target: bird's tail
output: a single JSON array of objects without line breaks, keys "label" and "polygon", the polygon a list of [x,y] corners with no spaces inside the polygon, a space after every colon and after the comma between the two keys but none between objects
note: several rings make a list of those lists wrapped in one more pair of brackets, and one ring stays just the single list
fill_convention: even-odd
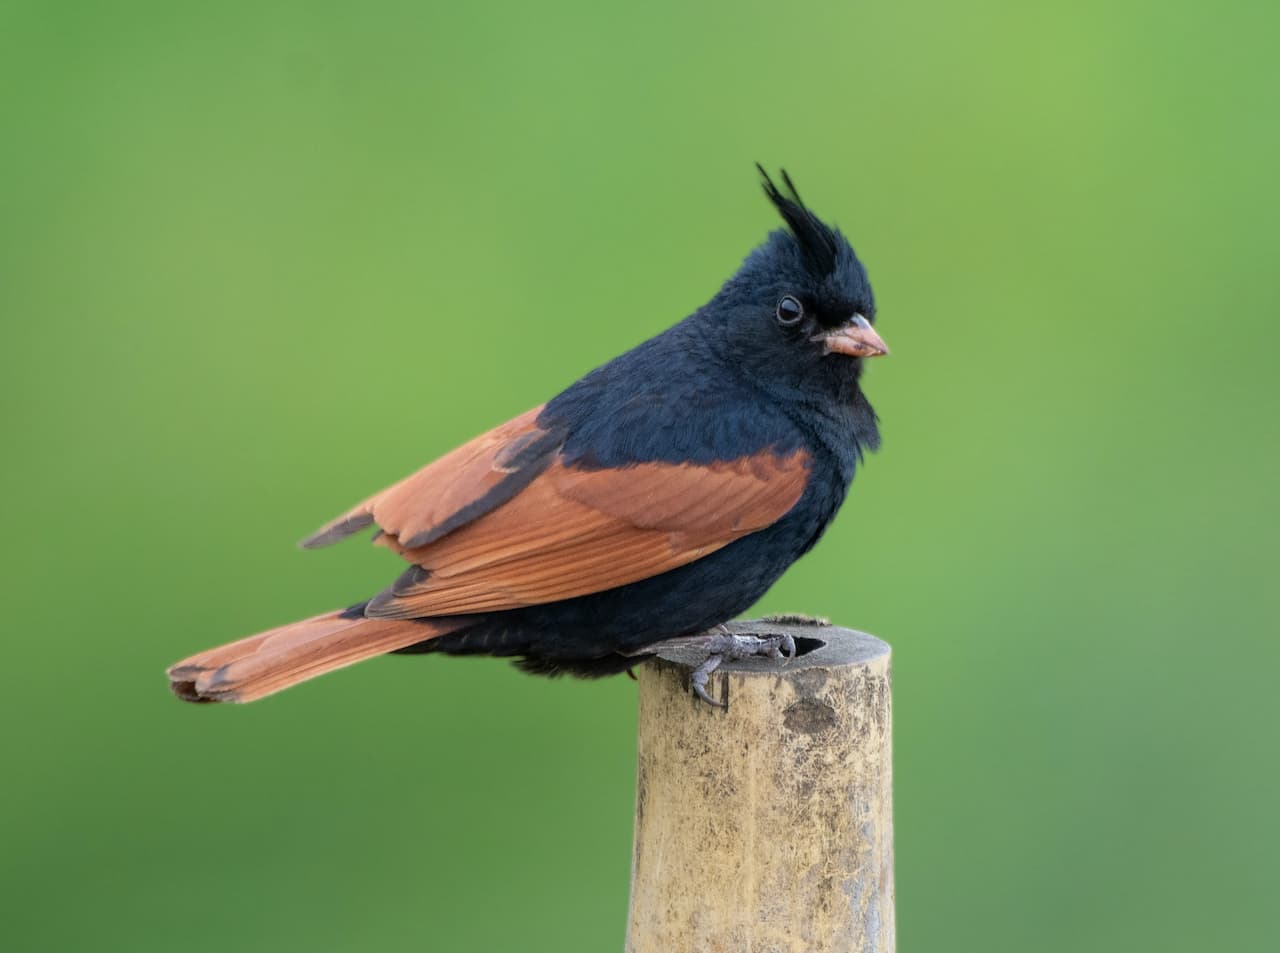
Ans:
[{"label": "bird's tail", "polygon": [[196,654],[171,666],[167,671],[174,694],[189,702],[249,702],[337,669],[445,634],[464,623],[455,619],[414,621],[366,618],[356,610],[339,610],[289,624]]}]

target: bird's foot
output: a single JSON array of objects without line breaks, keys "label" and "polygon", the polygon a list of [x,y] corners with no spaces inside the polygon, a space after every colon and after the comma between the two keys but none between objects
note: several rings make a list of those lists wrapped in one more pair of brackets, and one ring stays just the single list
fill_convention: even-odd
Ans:
[{"label": "bird's foot", "polygon": [[787,633],[761,636],[731,634],[725,626],[718,626],[715,634],[702,637],[703,644],[710,654],[691,674],[691,690],[701,700],[711,706],[728,709],[727,698],[716,702],[707,691],[707,685],[711,674],[726,660],[735,661],[758,656],[763,656],[776,659],[793,659],[797,653],[795,639]]}]

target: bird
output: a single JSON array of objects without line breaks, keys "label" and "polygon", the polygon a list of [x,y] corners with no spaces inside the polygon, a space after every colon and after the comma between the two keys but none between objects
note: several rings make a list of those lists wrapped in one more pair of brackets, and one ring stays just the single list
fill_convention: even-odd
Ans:
[{"label": "bird", "polygon": [[809,210],[784,169],[781,189],[758,163],[762,191],[782,219],[708,302],[674,325],[582,377],[547,402],[492,429],[359,503],[300,542],[304,550],[327,546],[364,530],[410,564],[390,586],[360,602],[194,654],[166,670],[174,695],[189,702],[248,702],[378,655],[435,653],[510,657],[520,669],[534,674],[591,677],[621,674],[671,644],[702,640],[709,654],[690,679],[695,695],[721,707],[706,691],[707,676],[722,660],[756,654],[793,656],[795,642],[786,636],[732,636],[723,624],[746,611],[821,537],[840,509],[864,456],[880,446],[879,420],[861,386],[866,361],[889,353],[875,327],[876,307],[866,270],[844,234]]}]

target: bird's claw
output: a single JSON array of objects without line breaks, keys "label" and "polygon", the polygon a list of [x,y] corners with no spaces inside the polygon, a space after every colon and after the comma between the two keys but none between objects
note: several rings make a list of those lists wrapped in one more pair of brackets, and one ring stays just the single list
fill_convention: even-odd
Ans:
[{"label": "bird's claw", "polygon": [[718,654],[712,654],[697,668],[691,674],[691,688],[694,694],[701,700],[711,706],[727,709],[727,701],[716,701],[708,693],[706,689],[710,675],[723,661],[723,656]]}]

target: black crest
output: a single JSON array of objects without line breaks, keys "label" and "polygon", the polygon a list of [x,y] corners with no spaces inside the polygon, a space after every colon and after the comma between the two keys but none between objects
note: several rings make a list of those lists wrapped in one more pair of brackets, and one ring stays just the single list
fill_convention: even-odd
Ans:
[{"label": "black crest", "polygon": [[762,177],[762,186],[765,193],[786,223],[807,261],[817,274],[829,274],[835,271],[839,243],[834,232],[811,212],[805,206],[787,172],[783,169],[780,175],[789,195],[782,193],[762,166],[757,163],[757,167]]}]

